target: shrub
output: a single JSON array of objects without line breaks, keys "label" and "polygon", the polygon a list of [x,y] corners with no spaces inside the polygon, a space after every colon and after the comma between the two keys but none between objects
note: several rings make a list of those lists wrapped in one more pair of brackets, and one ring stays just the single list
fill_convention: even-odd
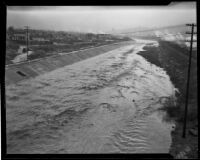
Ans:
[{"label": "shrub", "polygon": [[[185,100],[184,98],[182,102],[178,101],[177,105],[174,105],[173,101],[174,100],[170,99],[166,101],[164,105],[161,109],[162,110],[166,111],[168,116],[178,121],[179,122],[183,123],[184,119],[185,109]],[[187,121],[188,121],[192,122],[197,121],[198,114],[197,113],[197,105],[196,103],[190,104],[192,103],[188,104]]]},{"label": "shrub", "polygon": [[177,117],[177,116],[179,113],[180,109],[180,105],[179,104],[175,104],[174,101],[174,100],[171,96],[168,100],[166,100],[162,108],[160,109],[163,110],[167,112],[168,116],[173,118]]}]

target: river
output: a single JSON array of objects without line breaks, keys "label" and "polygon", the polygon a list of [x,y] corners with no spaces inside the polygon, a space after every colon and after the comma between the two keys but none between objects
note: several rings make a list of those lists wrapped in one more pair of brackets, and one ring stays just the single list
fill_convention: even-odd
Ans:
[{"label": "river", "polygon": [[146,45],[158,45],[157,41],[137,40],[132,44],[76,63],[53,71],[28,80],[6,86],[6,116],[7,138],[7,153],[55,153],[53,154],[66,153],[168,153],[171,142],[171,137],[170,133],[174,124],[163,120],[165,113],[157,110],[164,104],[166,99],[174,96],[174,87],[165,71],[161,68],[147,62],[144,58],[137,54]]}]

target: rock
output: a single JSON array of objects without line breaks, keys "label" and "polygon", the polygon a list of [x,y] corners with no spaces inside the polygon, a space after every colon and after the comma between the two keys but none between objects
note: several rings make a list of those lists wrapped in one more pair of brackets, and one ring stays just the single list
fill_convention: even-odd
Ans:
[{"label": "rock", "polygon": [[181,158],[184,157],[185,153],[184,151],[181,151],[179,154]]},{"label": "rock", "polygon": [[198,136],[198,130],[196,129],[191,129],[190,128],[189,133],[194,136]]},{"label": "rock", "polygon": [[186,151],[187,153],[191,151],[191,149],[188,145],[185,149],[185,153]]}]

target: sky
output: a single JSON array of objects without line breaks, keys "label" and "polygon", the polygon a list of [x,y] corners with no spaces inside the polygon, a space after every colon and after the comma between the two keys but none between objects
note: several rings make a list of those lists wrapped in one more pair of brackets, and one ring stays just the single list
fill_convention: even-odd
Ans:
[{"label": "sky", "polygon": [[7,26],[13,26],[16,28],[23,28],[28,25],[33,29],[57,30],[68,31],[93,32],[97,32],[101,33],[121,30],[129,28],[146,27],[158,27],[190,23],[196,22],[196,2],[184,2],[180,3],[176,2],[171,4],[167,6],[7,6]]}]

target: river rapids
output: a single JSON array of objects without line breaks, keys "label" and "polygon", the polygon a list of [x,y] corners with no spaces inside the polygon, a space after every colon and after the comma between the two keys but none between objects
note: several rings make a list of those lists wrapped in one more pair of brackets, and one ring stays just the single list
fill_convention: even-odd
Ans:
[{"label": "river rapids", "polygon": [[163,120],[164,114],[157,110],[159,109],[169,97],[174,97],[174,87],[169,77],[164,70],[148,62],[137,53],[143,50],[144,45],[158,45],[157,41],[136,40],[133,44],[123,47],[111,51],[53,71],[19,83],[6,86],[6,105],[7,149],[7,153],[51,153],[55,154],[76,153],[168,153],[171,142],[171,138],[170,134],[173,124]]}]

